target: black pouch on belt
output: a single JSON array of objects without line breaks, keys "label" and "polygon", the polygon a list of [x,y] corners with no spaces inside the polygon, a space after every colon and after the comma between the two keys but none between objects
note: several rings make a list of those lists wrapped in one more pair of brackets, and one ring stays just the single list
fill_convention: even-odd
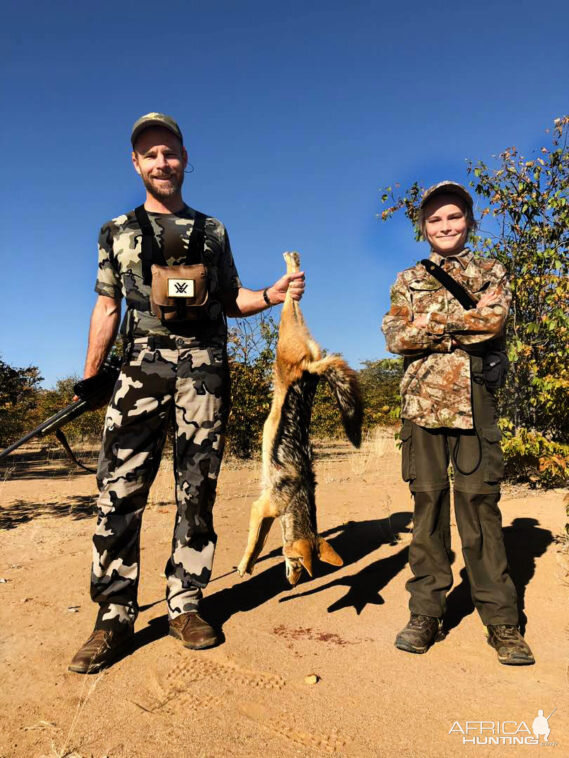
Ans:
[{"label": "black pouch on belt", "polygon": [[483,372],[484,382],[488,390],[494,391],[503,387],[506,381],[507,374],[509,367],[509,360],[505,349],[491,348],[483,355]]}]

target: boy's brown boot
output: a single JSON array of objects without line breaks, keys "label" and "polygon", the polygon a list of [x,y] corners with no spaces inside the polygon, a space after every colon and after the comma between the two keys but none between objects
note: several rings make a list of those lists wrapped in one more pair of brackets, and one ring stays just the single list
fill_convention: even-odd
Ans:
[{"label": "boy's brown boot", "polygon": [[412,613],[409,621],[405,628],[397,635],[395,645],[397,648],[408,652],[420,654],[425,653],[437,638],[442,631],[442,619],[424,615]]}]

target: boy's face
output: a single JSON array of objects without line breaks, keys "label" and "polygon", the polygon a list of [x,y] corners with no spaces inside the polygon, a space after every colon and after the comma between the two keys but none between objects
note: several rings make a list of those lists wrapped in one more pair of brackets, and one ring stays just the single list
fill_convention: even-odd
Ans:
[{"label": "boy's face", "polygon": [[459,252],[464,248],[468,232],[468,226],[464,208],[456,196],[449,194],[440,194],[427,203],[424,210],[425,228],[425,235],[433,250],[444,257]]}]

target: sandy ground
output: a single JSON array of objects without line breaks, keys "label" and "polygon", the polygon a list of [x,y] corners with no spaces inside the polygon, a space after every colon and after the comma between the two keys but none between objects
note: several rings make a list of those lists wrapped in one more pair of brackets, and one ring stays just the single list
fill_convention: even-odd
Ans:
[{"label": "sandy ground", "polygon": [[[164,460],[143,523],[141,602],[134,649],[107,671],[88,677],[67,672],[68,661],[93,628],[94,608],[89,599],[90,539],[94,524],[95,479],[62,462],[9,465],[0,486],[0,608],[0,756],[148,757],[153,756],[443,756],[569,755],[568,628],[567,610],[569,566],[563,546],[556,539],[564,527],[564,491],[543,492],[506,488],[502,502],[506,544],[537,665],[527,668],[503,667],[485,641],[483,627],[472,605],[455,527],[455,586],[449,597],[446,638],[421,657],[400,652],[393,645],[394,636],[407,620],[407,595],[403,586],[410,573],[407,561],[411,522],[411,499],[399,476],[399,456],[388,430],[367,441],[359,453],[342,444],[319,446],[317,468],[320,529],[346,561],[340,569],[318,564],[315,577],[289,590],[280,553],[279,528],[275,526],[253,577],[241,580],[232,570],[245,547],[249,507],[258,490],[258,465],[224,465],[215,512],[219,538],[214,572],[203,613],[223,627],[226,642],[212,651],[190,652],[167,634],[163,571],[169,550],[173,520],[171,464]],[[518,739],[526,738],[539,709],[551,715],[549,745],[462,743],[468,720],[470,739],[515,732]],[[304,683],[311,673],[320,677],[316,684]]]}]

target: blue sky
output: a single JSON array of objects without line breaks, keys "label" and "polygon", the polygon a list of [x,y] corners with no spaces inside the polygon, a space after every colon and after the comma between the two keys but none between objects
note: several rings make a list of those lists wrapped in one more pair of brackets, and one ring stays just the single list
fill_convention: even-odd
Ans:
[{"label": "blue sky", "polygon": [[143,190],[129,162],[129,128],[138,116],[154,109],[171,114],[180,122],[195,171],[187,177],[183,192],[187,203],[221,219],[227,226],[243,284],[257,289],[272,283],[283,272],[282,250],[299,249],[308,280],[303,310],[315,338],[329,350],[341,352],[355,366],[387,355],[379,326],[396,272],[424,256],[404,218],[379,223],[379,187],[418,180],[426,186],[446,177],[465,182],[465,158],[486,159],[515,143],[526,155],[546,140],[545,129],[568,109],[569,7],[566,0],[420,3],[344,2],[171,1],[166,4],[121,1],[87,4],[57,0],[43,4],[25,1],[4,6],[1,42],[4,119],[2,125],[2,296],[0,300],[0,356],[13,366],[38,365],[49,387],[59,378],[82,372],[90,313],[95,300],[96,242],[100,225],[141,202]]}]

